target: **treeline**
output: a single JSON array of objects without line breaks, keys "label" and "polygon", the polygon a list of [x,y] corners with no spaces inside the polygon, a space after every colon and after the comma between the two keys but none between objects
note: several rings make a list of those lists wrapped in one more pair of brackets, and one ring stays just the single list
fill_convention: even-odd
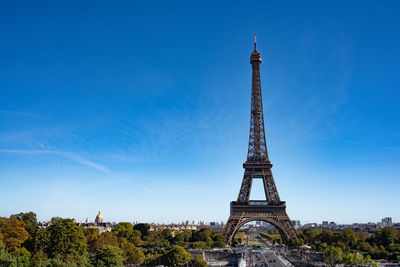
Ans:
[{"label": "treeline", "polygon": [[150,231],[150,225],[142,223],[135,225],[125,222],[120,223],[113,228],[111,232],[104,232],[100,234],[98,228],[86,228],[78,226],[73,219],[53,218],[48,227],[44,229],[38,227],[36,213],[30,212],[13,215],[8,218],[0,217],[0,266],[33,266],[37,267],[46,266],[54,266],[58,267],[69,266],[113,266],[136,265],[152,266],[161,264],[169,266],[206,266],[206,262],[199,257],[192,259],[186,248],[201,248],[224,247],[225,243],[222,235],[206,227],[199,230],[185,230],[173,233],[171,229],[159,229],[155,231]]},{"label": "treeline", "polygon": [[306,229],[300,232],[296,238],[292,238],[289,243],[289,247],[294,248],[298,248],[303,245],[309,245],[312,250],[325,252],[324,258],[327,263],[333,264],[337,263],[354,264],[373,264],[372,259],[384,259],[390,261],[400,261],[400,232],[392,226],[377,230],[374,234],[369,234],[361,231],[357,232],[350,229],[346,229],[342,232],[334,232],[326,230],[320,230]]}]

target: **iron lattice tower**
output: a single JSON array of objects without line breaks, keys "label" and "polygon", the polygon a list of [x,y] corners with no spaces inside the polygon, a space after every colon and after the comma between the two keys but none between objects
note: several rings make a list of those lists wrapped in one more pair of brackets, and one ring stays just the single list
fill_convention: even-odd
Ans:
[{"label": "iron lattice tower", "polygon": [[[250,121],[249,141],[247,159],[243,166],[245,170],[241,187],[238,196],[237,201],[231,201],[230,216],[222,231],[228,245],[232,245],[233,236],[240,227],[246,223],[252,221],[264,221],[269,223],[276,227],[282,237],[284,242],[288,242],[290,238],[295,237],[297,233],[286,212],[286,203],[280,200],[271,170],[272,164],[269,160],[265,136],[260,73],[261,55],[257,50],[255,38],[254,45],[254,50],[251,54],[250,61],[252,68],[251,114]],[[266,200],[249,200],[250,196],[252,180],[258,178],[263,180],[265,196]]]}]

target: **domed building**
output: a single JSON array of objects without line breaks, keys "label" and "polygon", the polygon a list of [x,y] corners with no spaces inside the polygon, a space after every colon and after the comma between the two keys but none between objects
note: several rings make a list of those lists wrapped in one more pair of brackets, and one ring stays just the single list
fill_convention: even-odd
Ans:
[{"label": "domed building", "polygon": [[103,224],[103,220],[102,215],[100,209],[95,219],[96,226],[97,225],[99,226]]}]

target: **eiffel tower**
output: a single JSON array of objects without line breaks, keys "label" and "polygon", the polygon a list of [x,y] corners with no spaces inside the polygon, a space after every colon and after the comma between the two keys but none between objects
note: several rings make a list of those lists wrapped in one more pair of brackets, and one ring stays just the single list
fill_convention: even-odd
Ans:
[{"label": "eiffel tower", "polygon": [[[257,51],[256,42],[256,35],[254,35],[254,50],[251,54],[250,61],[252,68],[251,114],[250,123],[249,141],[247,159],[243,166],[244,170],[245,169],[241,187],[238,196],[237,201],[232,201],[230,205],[230,216],[222,232],[229,247],[232,243],[234,235],[241,226],[252,221],[264,221],[269,223],[275,227],[279,232],[284,242],[288,242],[290,238],[294,237],[298,234],[286,212],[286,203],[280,200],[271,170],[272,164],[269,160],[267,150],[265,135],[260,74],[261,54]],[[262,179],[264,187],[265,196],[266,200],[249,200],[252,184],[252,180],[257,178]]]}]

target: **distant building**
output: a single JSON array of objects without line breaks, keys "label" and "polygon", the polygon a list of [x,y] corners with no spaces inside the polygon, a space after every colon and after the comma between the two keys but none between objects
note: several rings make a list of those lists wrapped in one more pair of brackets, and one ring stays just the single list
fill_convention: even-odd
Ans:
[{"label": "distant building", "polygon": [[103,220],[102,216],[101,211],[99,211],[95,219],[95,222],[97,226],[99,226],[103,224]]},{"label": "distant building", "polygon": [[316,223],[307,223],[309,224],[302,225],[300,228],[302,229],[313,228],[317,228],[318,226],[318,224]]},{"label": "distant building", "polygon": [[328,227],[329,224],[328,221],[322,221],[322,226],[324,227]]},{"label": "distant building", "polygon": [[334,222],[330,222],[329,225],[329,227],[335,227],[338,225]]},{"label": "distant building", "polygon": [[393,225],[392,222],[392,218],[390,217],[386,217],[381,220],[382,226],[383,227],[388,227]]},{"label": "distant building", "polygon": [[297,228],[301,226],[301,224],[299,220],[293,220],[291,221],[294,227]]}]

